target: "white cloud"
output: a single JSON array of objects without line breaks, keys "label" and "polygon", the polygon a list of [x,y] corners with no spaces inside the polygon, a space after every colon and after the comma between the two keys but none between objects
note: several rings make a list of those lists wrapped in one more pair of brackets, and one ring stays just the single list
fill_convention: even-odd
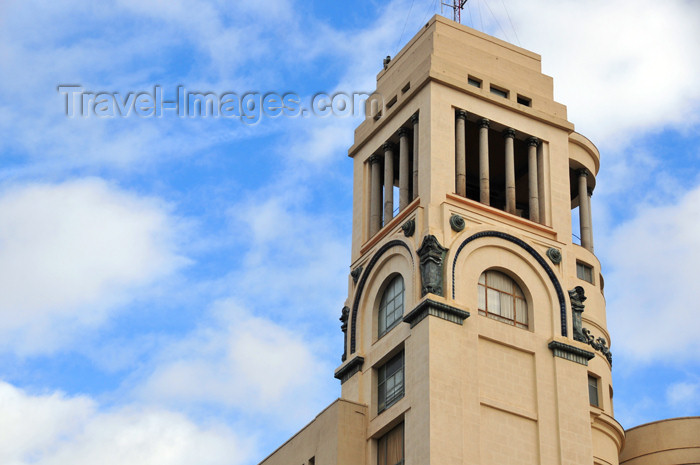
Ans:
[{"label": "white cloud", "polygon": [[[231,209],[232,222],[231,229],[237,232],[236,239],[240,242],[242,267],[231,274],[232,290],[238,295],[244,295],[246,304],[265,309],[266,313],[288,321],[302,317],[311,318],[338,314],[346,295],[346,284],[349,271],[349,235],[345,234],[342,227],[350,222],[340,222],[334,214],[333,200],[319,213],[309,212],[313,201],[322,195],[323,189],[310,195],[309,185],[315,182],[315,178],[287,172],[278,178],[280,182],[271,184],[235,205]],[[337,207],[345,215],[350,215],[350,209],[342,210]],[[326,176],[323,172],[315,176]]]},{"label": "white cloud", "polygon": [[140,290],[173,272],[187,261],[177,253],[174,234],[177,225],[164,204],[117,189],[96,177],[55,184],[33,184],[11,187],[0,193],[0,332],[3,348],[23,353],[31,353],[48,351],[69,343],[84,330],[101,325],[120,304],[126,302]]},{"label": "white cloud", "polygon": [[298,328],[286,327],[265,318],[255,316],[228,299],[219,303],[214,310],[214,321],[202,326],[188,336],[162,348],[157,358],[157,365],[147,378],[135,388],[135,395],[152,403],[186,406],[191,405],[215,405],[219,408],[224,407],[259,420],[260,415],[268,415],[274,419],[276,428],[284,428],[310,419],[330,396],[325,390],[329,384],[318,380],[328,379],[332,369],[321,360],[320,348],[309,342],[308,335],[297,333]]},{"label": "white cloud", "polygon": [[700,406],[700,384],[696,383],[682,382],[677,382],[667,387],[666,396],[669,404],[676,407],[680,407],[689,412]]},{"label": "white cloud", "polygon": [[605,242],[603,255],[609,270],[606,275],[607,313],[615,350],[620,350],[629,358],[644,361],[670,359],[678,361],[691,359],[700,360],[700,320],[697,316],[698,309],[697,284],[697,266],[700,260],[700,186],[685,194],[677,203],[663,206],[640,206],[637,216],[615,228]]},{"label": "white cloud", "polygon": [[[697,83],[700,72],[700,60],[694,59],[700,39],[700,3],[684,0],[658,1],[600,0],[582,2],[567,0],[554,2],[546,0],[517,0],[508,3],[511,18],[523,46],[542,55],[544,72],[554,77],[555,98],[569,107],[569,119],[574,122],[579,130],[601,146],[621,148],[644,131],[658,132],[672,125],[683,127],[700,122],[700,87]],[[494,5],[493,10],[499,16],[500,26],[509,31],[510,23],[505,11]],[[492,23],[489,30],[502,36],[497,25]]]},{"label": "white cloud", "polygon": [[128,464],[151,465],[233,465],[248,463],[253,454],[252,443],[221,425],[200,426],[178,413],[161,409],[126,407],[111,411],[101,411],[95,401],[87,397],[68,397],[58,392],[40,395],[31,395],[7,383],[0,382],[0,462],[7,465],[121,465]]}]

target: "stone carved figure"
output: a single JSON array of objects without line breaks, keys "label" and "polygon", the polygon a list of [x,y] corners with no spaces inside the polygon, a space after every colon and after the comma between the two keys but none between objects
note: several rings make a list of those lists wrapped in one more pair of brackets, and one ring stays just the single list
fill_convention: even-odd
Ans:
[{"label": "stone carved figure", "polygon": [[415,230],[415,221],[414,219],[410,219],[401,226],[401,230],[402,229],[405,236],[406,237],[410,237],[414,234]]},{"label": "stone carved figure", "polygon": [[344,349],[343,354],[341,358],[342,361],[345,361],[347,357],[347,332],[350,308],[344,305],[341,315],[340,319],[341,323],[341,330],[344,335]]},{"label": "stone carved figure", "polygon": [[581,286],[577,286],[573,289],[568,291],[571,303],[572,311],[573,334],[574,340],[581,342],[588,343],[588,340],[583,332],[582,321],[582,314],[584,310],[584,301],[587,299],[584,290]]},{"label": "stone carved figure", "polygon": [[357,282],[362,272],[363,268],[364,267],[360,266],[350,272],[354,284],[357,284]]},{"label": "stone carved figure", "polygon": [[443,282],[444,266],[444,259],[447,249],[441,246],[437,238],[433,235],[424,236],[423,242],[417,253],[420,258],[420,269],[422,285],[421,294],[423,296],[429,293],[444,296]]}]

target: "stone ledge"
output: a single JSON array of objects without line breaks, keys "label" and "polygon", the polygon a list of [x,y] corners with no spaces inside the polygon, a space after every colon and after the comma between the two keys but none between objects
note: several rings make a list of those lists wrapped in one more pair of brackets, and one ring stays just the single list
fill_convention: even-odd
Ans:
[{"label": "stone ledge", "polygon": [[355,374],[360,371],[364,363],[364,357],[356,356],[346,364],[337,370],[334,375],[335,378],[340,380],[341,384],[345,383],[348,380]]},{"label": "stone ledge", "polygon": [[554,340],[549,342],[548,347],[552,350],[555,357],[560,357],[583,365],[588,366],[588,362],[596,355],[593,353],[575,346]]},{"label": "stone ledge", "polygon": [[446,304],[429,299],[425,299],[420,303],[410,312],[403,318],[404,322],[409,323],[412,328],[429,315],[431,315],[457,324],[462,325],[464,320],[470,316],[469,312],[456,308]]}]

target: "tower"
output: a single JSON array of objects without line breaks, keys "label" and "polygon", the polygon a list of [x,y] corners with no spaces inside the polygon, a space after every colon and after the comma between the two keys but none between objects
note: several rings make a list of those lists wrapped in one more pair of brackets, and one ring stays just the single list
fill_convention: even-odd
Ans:
[{"label": "tower", "polygon": [[[357,129],[349,155],[353,160],[354,189],[352,250],[348,297],[342,318],[345,343],[341,364],[334,374],[341,382],[342,397],[263,463],[335,463],[344,465],[559,464],[617,464],[625,430],[613,419],[610,340],[607,330],[600,264],[594,254],[590,202],[599,165],[598,149],[567,120],[565,107],[553,100],[553,80],[542,73],[539,55],[435,15],[377,76],[377,94],[382,100]],[[580,245],[572,237],[572,213],[579,218]]]}]

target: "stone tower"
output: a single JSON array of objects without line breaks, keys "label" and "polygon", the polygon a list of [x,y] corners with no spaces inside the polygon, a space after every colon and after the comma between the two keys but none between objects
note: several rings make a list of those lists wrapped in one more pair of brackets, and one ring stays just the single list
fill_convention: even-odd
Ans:
[{"label": "stone tower", "polygon": [[[262,463],[266,465],[310,465],[617,464],[625,432],[613,417],[610,340],[607,328],[600,263],[594,254],[590,202],[599,165],[598,149],[568,122],[565,106],[553,100],[553,79],[541,73],[540,56],[436,15],[377,75],[376,100],[368,102],[368,116],[356,130],[349,156],[353,159],[354,191],[352,250],[348,297],[341,317],[345,340],[342,362],[334,374],[341,382],[342,397]],[[573,241],[572,215],[580,226]]]},{"label": "stone tower", "polygon": [[[406,464],[617,464],[625,432],[613,418],[610,352],[600,263],[594,254],[590,202],[600,161],[597,148],[568,122],[565,106],[553,100],[553,79],[541,73],[540,56],[436,15],[377,76],[376,98],[384,104],[369,104],[369,116],[355,131],[355,144],[348,150],[355,166],[351,278],[343,320],[347,338],[342,364],[335,373],[342,383],[342,398],[367,406],[366,464],[393,465],[404,458]],[[572,214],[580,220],[579,242],[572,239]]]}]

